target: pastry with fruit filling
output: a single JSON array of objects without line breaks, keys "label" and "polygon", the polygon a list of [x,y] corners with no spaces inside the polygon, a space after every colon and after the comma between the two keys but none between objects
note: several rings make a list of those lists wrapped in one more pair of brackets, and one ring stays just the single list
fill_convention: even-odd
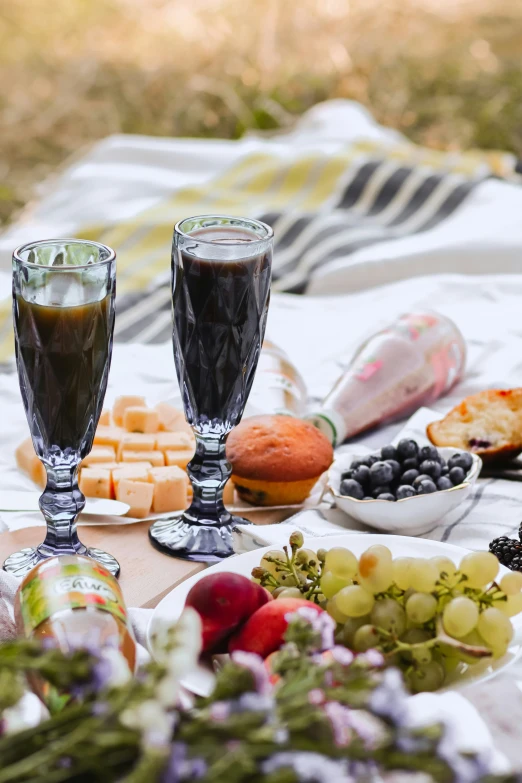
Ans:
[{"label": "pastry with fruit filling", "polygon": [[466,398],[440,421],[430,424],[427,428],[427,434],[433,444],[476,452],[484,461],[506,461],[514,457],[522,451],[522,388],[508,390],[487,390]]}]

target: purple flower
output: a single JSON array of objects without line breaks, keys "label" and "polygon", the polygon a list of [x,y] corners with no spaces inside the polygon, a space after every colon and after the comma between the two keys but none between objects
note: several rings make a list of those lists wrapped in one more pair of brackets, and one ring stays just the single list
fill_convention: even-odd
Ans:
[{"label": "purple flower", "polygon": [[348,666],[354,661],[354,656],[352,652],[346,648],[339,645],[334,645],[331,650],[331,654],[335,661],[343,666]]},{"label": "purple flower", "polygon": [[231,709],[229,703],[221,701],[217,701],[211,705],[210,710],[210,716],[213,721],[219,722],[223,722],[227,720],[231,713]]},{"label": "purple flower", "polygon": [[57,762],[57,766],[60,768],[69,769],[72,765],[72,761],[71,757],[67,756],[62,756],[64,757],[59,758]]},{"label": "purple flower", "polygon": [[324,710],[331,723],[334,736],[335,744],[339,747],[344,747],[348,745],[352,736],[351,726],[350,709],[338,702],[331,702],[325,703]]},{"label": "purple flower", "polygon": [[323,704],[325,700],[325,694],[321,689],[317,688],[309,691],[308,696],[308,700],[310,704],[315,705],[319,705]]},{"label": "purple flower", "polygon": [[373,691],[370,697],[369,704],[371,711],[384,718],[390,719],[395,723],[399,725],[403,724],[407,714],[407,704],[406,706],[407,695],[401,675],[398,669],[391,668],[384,670],[382,676],[382,681]]},{"label": "purple flower", "polygon": [[256,692],[260,694],[269,694],[272,690],[270,682],[269,675],[261,657],[256,654],[242,651],[236,651],[231,654],[233,662],[244,668],[248,669],[253,675]]},{"label": "purple flower", "polygon": [[303,783],[355,783],[354,778],[349,774],[345,760],[334,760],[318,753],[300,751],[296,752],[289,751],[278,753],[264,761],[261,768],[263,774],[270,775],[281,769],[290,769],[294,771],[299,781]]},{"label": "purple flower", "polygon": [[330,650],[334,645],[334,633],[336,625],[334,620],[325,612],[319,612],[311,607],[304,606],[299,608],[294,612],[288,613],[285,617],[286,621],[289,623],[298,618],[307,622],[311,625],[312,629],[317,633],[320,639],[320,650]]},{"label": "purple flower", "polygon": [[164,773],[161,779],[161,783],[180,783],[183,781],[191,781],[203,778],[207,770],[206,762],[200,758],[187,758],[187,747],[184,743],[178,742],[174,742],[172,746],[170,757]]},{"label": "purple flower", "polygon": [[349,717],[350,725],[357,735],[363,742],[365,749],[370,750],[375,749],[384,737],[384,732],[383,727],[379,719],[370,713],[363,710],[350,710]]},{"label": "purple flower", "polygon": [[383,667],[385,662],[384,656],[378,651],[373,649],[371,649],[358,656],[358,660],[362,660],[372,667],[379,668]]}]

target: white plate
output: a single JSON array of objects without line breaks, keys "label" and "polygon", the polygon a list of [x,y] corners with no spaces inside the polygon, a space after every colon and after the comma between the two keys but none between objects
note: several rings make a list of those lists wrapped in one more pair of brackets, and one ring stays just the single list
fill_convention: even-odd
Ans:
[{"label": "white plate", "polygon": [[[313,550],[338,546],[348,547],[356,556],[360,556],[370,545],[384,544],[391,550],[394,557],[407,556],[424,557],[447,556],[458,565],[463,557],[469,550],[451,544],[422,539],[376,534],[355,534],[350,533],[318,538],[305,538],[304,546]],[[175,622],[183,610],[187,594],[195,583],[208,574],[227,571],[250,577],[252,568],[258,565],[263,555],[275,547],[273,545],[229,558],[195,575],[181,583],[162,599],[155,609],[147,630],[147,638],[149,649],[153,652],[152,638],[158,623]],[[522,614],[512,619],[515,630],[514,638],[506,655],[501,659],[494,661],[483,661],[470,667],[447,686],[453,690],[463,688],[473,682],[488,679],[512,664],[522,654]],[[201,667],[182,682],[186,688],[196,694],[205,696],[209,694],[212,678],[208,670]],[[507,569],[501,566],[501,573],[508,573]]]},{"label": "white plate", "polygon": [[[24,511],[31,512],[40,510],[39,505],[39,499],[42,492],[30,491],[0,490],[0,510],[18,512]],[[119,501],[99,498],[86,498],[86,503],[84,511],[85,514],[100,516],[110,515],[115,516],[124,516],[129,510],[130,506]]]},{"label": "white plate", "polygon": [[[479,475],[483,463],[476,454],[472,454],[473,464],[463,484],[427,495],[419,495],[394,502],[383,500],[371,500],[365,501],[340,495],[339,491],[342,473],[348,469],[353,461],[359,457],[368,456],[368,451],[365,455],[347,451],[338,455],[329,471],[328,478],[328,487],[334,496],[338,507],[353,518],[367,525],[393,534],[418,535],[431,531],[443,517],[467,499]],[[459,450],[453,448],[438,448],[440,453],[446,460]]]}]

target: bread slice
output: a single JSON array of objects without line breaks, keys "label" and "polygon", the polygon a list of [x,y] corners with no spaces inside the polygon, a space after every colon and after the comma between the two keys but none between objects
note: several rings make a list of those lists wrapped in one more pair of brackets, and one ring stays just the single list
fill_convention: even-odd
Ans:
[{"label": "bread slice", "polygon": [[452,447],[477,453],[485,462],[506,461],[522,452],[522,387],[510,390],[489,390],[467,397],[441,420],[430,424],[427,428],[428,437],[434,445]]}]

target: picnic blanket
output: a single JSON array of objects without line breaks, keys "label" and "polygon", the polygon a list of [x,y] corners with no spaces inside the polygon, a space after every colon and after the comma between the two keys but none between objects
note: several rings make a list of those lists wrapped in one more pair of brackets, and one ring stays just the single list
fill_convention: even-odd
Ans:
[{"label": "picnic blanket", "polygon": [[41,189],[45,196],[0,238],[0,363],[13,357],[10,312],[10,259],[13,248],[21,242],[57,236],[77,236],[96,240],[114,247],[118,255],[118,315],[115,339],[127,342],[160,343],[168,339],[170,330],[169,266],[173,224],[181,218],[195,214],[242,214],[267,221],[275,231],[274,292],[321,294],[346,293],[431,273],[518,273],[522,248],[522,187],[516,158],[500,152],[440,152],[415,146],[395,131],[380,127],[366,110],[354,102],[339,100],[318,105],[302,117],[291,131],[267,136],[249,135],[238,141],[157,138],[119,135],[104,139]]}]

